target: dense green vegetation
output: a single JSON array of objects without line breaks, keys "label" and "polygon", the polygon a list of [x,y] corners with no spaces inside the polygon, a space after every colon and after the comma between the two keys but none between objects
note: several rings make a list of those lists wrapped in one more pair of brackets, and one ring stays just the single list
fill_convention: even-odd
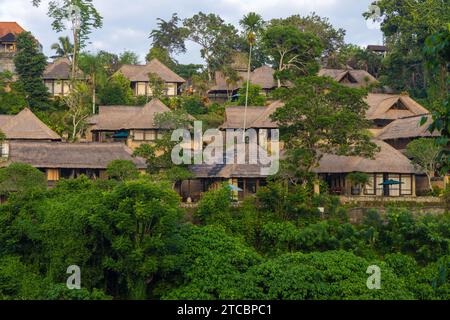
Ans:
[{"label": "dense green vegetation", "polygon": [[[344,42],[345,30],[333,28],[328,19],[313,14],[266,21],[256,13],[248,13],[239,23],[239,29],[215,14],[199,13],[182,19],[175,14],[168,20],[158,19],[157,28],[151,31],[152,44],[145,61],[156,58],[189,81],[181,96],[166,98],[161,80],[154,75],[148,75],[154,94],[176,112],[159,116],[157,122],[168,128],[189,127],[190,114],[207,124],[203,127],[218,127],[223,121],[224,109],[229,105],[262,105],[274,98],[281,98],[286,104],[273,115],[281,123],[281,131],[288,153],[279,176],[238,208],[233,201],[231,191],[225,187],[206,193],[196,208],[183,209],[173,187],[181,180],[191,177],[186,168],[174,165],[169,156],[174,145],[168,133],[153,145],[142,145],[135,153],[147,159],[148,173],[142,176],[131,162],[115,160],[107,169],[109,180],[90,181],[86,177],[60,181],[54,189],[47,190],[44,174],[22,163],[0,169],[0,196],[8,201],[0,205],[0,299],[435,299],[448,300],[450,296],[450,214],[415,216],[405,208],[392,208],[383,216],[376,211],[367,212],[362,223],[350,224],[347,210],[332,195],[313,195],[312,186],[316,177],[310,174],[324,152],[370,156],[375,151],[366,130],[370,125],[363,117],[368,106],[363,102],[368,90],[347,88],[329,79],[314,76],[320,67],[365,69],[380,79],[381,84],[397,92],[406,91],[433,111],[434,127],[443,134],[440,139],[414,142],[408,149],[416,164],[434,174],[436,167],[448,172],[449,116],[448,90],[449,36],[449,7],[437,0],[377,1],[381,11],[382,28],[389,52],[383,56]],[[18,53],[15,60],[19,81],[12,83],[12,74],[0,74],[0,113],[13,115],[27,105],[55,131],[69,133],[72,141],[82,135],[88,117],[98,105],[144,105],[152,97],[134,96],[128,79],[117,72],[122,65],[141,62],[135,53],[128,51],[121,54],[81,52],[91,32],[102,26],[102,19],[90,0],[49,1],[49,13],[54,30],[61,31],[68,12],[63,9],[74,2],[82,5],[81,29],[74,39],[62,38],[53,47],[57,57],[76,58],[76,66],[87,78],[83,83],[74,83],[70,97],[50,99],[41,77],[47,63],[30,33],[18,36]],[[275,77],[279,86],[289,81],[294,89],[280,89],[272,96],[262,96],[259,87],[251,84],[238,92],[238,100],[223,104],[211,103],[207,97],[215,72],[220,71],[227,76],[230,89],[242,80],[233,67],[234,58],[240,55],[253,68],[268,64],[276,70]],[[206,66],[179,64],[174,57],[186,51],[187,40],[198,44]],[[81,291],[66,288],[67,268],[72,265],[81,267]],[[381,267],[381,290],[369,290],[366,285],[370,265]],[[363,184],[368,179],[364,174],[353,173],[352,182]],[[443,197],[448,206],[450,193],[447,189]],[[40,6],[42,1],[34,0],[33,5]],[[438,151],[439,166],[435,162]]]},{"label": "dense green vegetation", "polygon": [[[180,208],[179,198],[169,183],[153,182],[145,176],[133,181],[134,175],[123,162],[110,165],[109,173],[118,179],[93,182],[84,177],[74,180],[61,181],[53,190],[16,188],[23,191],[9,193],[9,201],[0,206],[0,299],[445,299],[450,299],[449,273],[450,215],[446,214],[438,216],[426,215],[415,217],[405,209],[391,210],[384,218],[374,211],[366,215],[363,224],[349,224],[346,211],[335,198],[324,195],[315,197],[307,187],[292,187],[288,190],[284,184],[274,182],[261,189],[255,198],[248,198],[239,210],[232,205],[230,189],[226,188],[208,192],[194,211]],[[65,285],[68,275],[66,270],[71,264],[81,267],[81,290],[68,290]],[[366,269],[371,265],[378,265],[381,269],[381,290],[368,290]],[[38,171],[19,169],[24,175],[36,178]],[[2,184],[12,178],[2,175]],[[318,206],[325,207],[325,214],[319,213]]]}]

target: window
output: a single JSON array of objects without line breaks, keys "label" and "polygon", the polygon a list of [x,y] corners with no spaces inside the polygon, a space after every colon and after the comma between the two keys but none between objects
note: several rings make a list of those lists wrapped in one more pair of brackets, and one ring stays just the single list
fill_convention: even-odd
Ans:
[{"label": "window", "polygon": [[377,174],[376,177],[376,184],[375,182],[376,194],[378,196],[383,196],[384,194],[384,189],[383,185],[379,185],[383,183],[384,179],[384,175],[382,174]]},{"label": "window", "polygon": [[50,181],[58,181],[60,178],[60,174],[59,169],[48,169],[47,172],[47,180]]},{"label": "window", "polygon": [[154,141],[156,139],[156,135],[155,131],[151,130],[145,132],[145,140],[148,141]]},{"label": "window", "polygon": [[169,96],[173,96],[177,95],[177,85],[174,83],[169,83],[167,86],[167,95]]},{"label": "window", "polygon": [[400,194],[403,195],[412,195],[412,179],[413,179],[412,175],[400,175],[400,183],[401,181],[400,190]]},{"label": "window", "polygon": [[134,140],[139,141],[143,141],[145,140],[144,135],[144,131],[135,130],[134,133]]},{"label": "window", "polygon": [[[389,187],[389,196],[397,197],[400,196],[400,186],[399,184],[395,184],[390,186]],[[398,181],[400,182],[400,175],[396,174],[389,174],[389,180]]]},{"label": "window", "polygon": [[55,81],[54,84],[54,90],[53,94],[56,96],[62,95],[62,81]]},{"label": "window", "polygon": [[375,174],[371,174],[368,178],[369,178],[367,184],[365,185],[365,189],[364,194],[367,195],[376,195],[376,176]]},{"label": "window", "polygon": [[9,158],[9,144],[6,142],[5,142],[1,144],[1,157],[4,158]]},{"label": "window", "polygon": [[400,101],[398,101],[390,108],[393,110],[409,110],[403,103],[403,102],[399,100]]},{"label": "window", "polygon": [[246,182],[246,192],[249,194],[256,194],[257,190],[257,180],[255,179],[248,179]]},{"label": "window", "polygon": [[44,82],[49,92],[49,93],[53,95],[54,94],[53,89],[53,81],[49,80],[47,80]]},{"label": "window", "polygon": [[146,93],[146,83],[142,82],[138,82],[137,85],[137,95],[144,95],[145,97]]}]

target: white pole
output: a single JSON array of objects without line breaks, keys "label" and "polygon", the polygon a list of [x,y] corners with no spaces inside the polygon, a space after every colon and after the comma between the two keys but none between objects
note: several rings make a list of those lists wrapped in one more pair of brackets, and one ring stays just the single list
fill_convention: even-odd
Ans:
[{"label": "white pole", "polygon": [[247,115],[248,99],[249,90],[250,74],[251,66],[252,48],[253,46],[250,42],[250,47],[249,58],[247,74],[246,94],[245,102],[244,117],[244,129],[243,127],[244,133],[243,137],[244,141],[243,141],[245,144],[245,132],[247,124],[247,118],[246,120]]}]

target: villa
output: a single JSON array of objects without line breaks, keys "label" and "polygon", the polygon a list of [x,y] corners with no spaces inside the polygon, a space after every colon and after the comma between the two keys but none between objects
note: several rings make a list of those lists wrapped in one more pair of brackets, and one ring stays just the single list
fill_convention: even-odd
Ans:
[{"label": "villa", "polygon": [[172,97],[179,95],[181,90],[181,86],[187,81],[178,75],[157,59],[153,59],[145,65],[123,65],[117,72],[121,73],[130,80],[132,89],[135,96],[152,96],[152,90],[149,84],[149,74],[154,73],[165,82],[167,96]]},{"label": "villa", "polygon": [[88,141],[105,143],[110,142],[121,142],[127,145],[133,150],[145,143],[151,143],[162,136],[163,132],[167,132],[167,128],[161,128],[155,124],[155,115],[172,111],[158,99],[154,99],[143,106],[100,106],[98,114],[91,117],[88,121],[89,125],[86,136]]}]

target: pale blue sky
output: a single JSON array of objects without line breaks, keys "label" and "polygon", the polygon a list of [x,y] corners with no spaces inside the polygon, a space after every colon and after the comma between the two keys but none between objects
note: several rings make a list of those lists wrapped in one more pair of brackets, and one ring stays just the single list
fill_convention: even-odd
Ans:
[{"label": "pale blue sky", "polygon": [[[251,11],[261,14],[266,20],[298,14],[305,15],[313,11],[322,16],[328,17],[334,26],[344,28],[347,32],[346,41],[362,46],[370,44],[381,44],[382,40],[381,32],[376,28],[368,26],[361,14],[367,9],[372,0],[188,0],[99,0],[94,0],[94,4],[104,18],[104,25],[102,29],[94,31],[91,37],[91,43],[87,48],[92,51],[103,50],[117,53],[127,50],[135,51],[143,60],[150,46],[149,32],[156,26],[156,18],[169,19],[174,11],[182,18],[191,16],[199,11],[216,13],[228,22],[236,24],[243,15]],[[57,37],[66,33],[58,34],[51,29],[51,21],[46,15],[47,7],[36,8],[31,5],[31,0],[0,0],[0,21],[16,21],[38,38],[43,45],[46,54],[51,55],[50,45],[56,41]],[[182,63],[202,63],[198,48],[192,44],[188,44],[188,53],[176,58]]]}]

